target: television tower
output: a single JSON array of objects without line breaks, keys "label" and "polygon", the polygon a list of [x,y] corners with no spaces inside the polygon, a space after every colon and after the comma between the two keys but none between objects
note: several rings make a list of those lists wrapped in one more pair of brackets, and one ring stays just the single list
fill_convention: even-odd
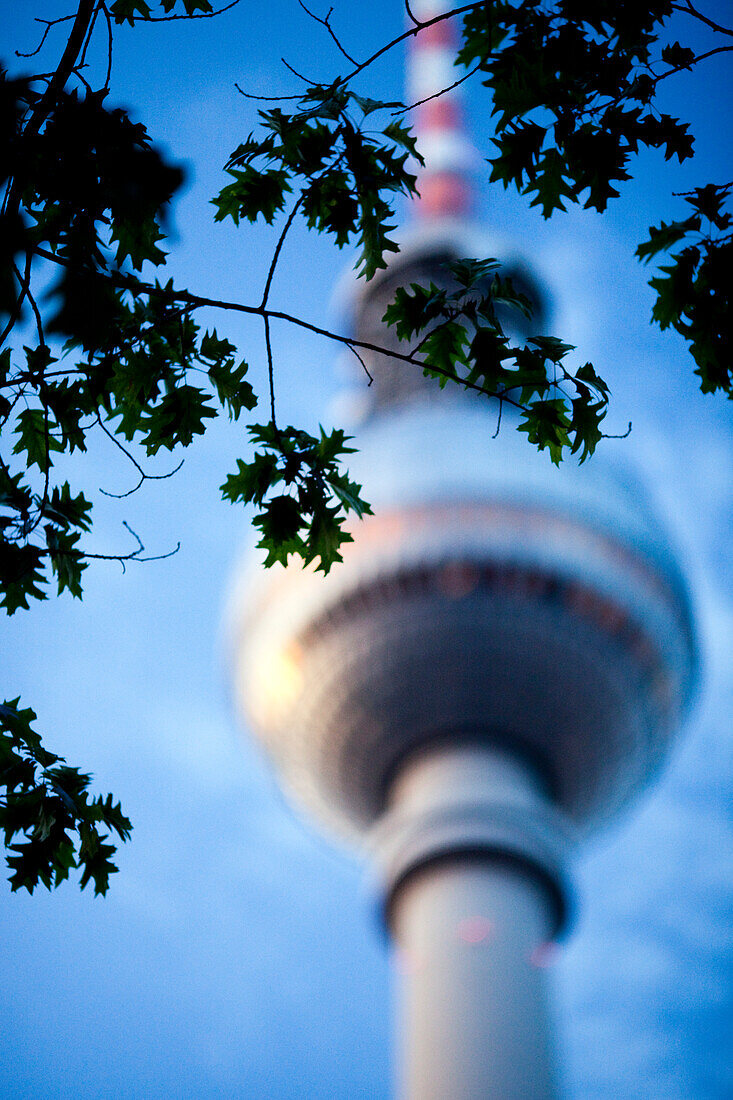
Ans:
[{"label": "television tower", "polygon": [[[383,898],[383,914],[400,963],[399,1094],[407,1100],[547,1100],[556,1094],[544,964],[550,945],[567,924],[568,896],[564,868],[571,845],[603,823],[648,783],[663,759],[692,689],[695,649],[687,589],[664,532],[637,485],[611,468],[600,452],[586,466],[557,469],[506,424],[497,440],[488,403],[436,391],[435,383],[388,356],[373,354],[367,363],[374,380],[351,468],[376,512],[356,525],[342,562],[326,577],[295,565],[263,572],[237,599],[235,638],[235,688],[240,707],[293,798],[308,814],[369,851]],[[463,133],[456,92],[418,106],[414,122],[427,165],[419,180],[418,225],[386,272],[366,286],[355,306],[355,335],[389,349],[399,345],[380,320],[398,285],[447,279],[445,261],[489,254],[469,222],[471,148]],[[455,31],[448,20],[419,32],[410,55],[411,101],[424,100],[454,82]],[[421,21],[439,13],[441,0],[412,0],[412,11]]]}]

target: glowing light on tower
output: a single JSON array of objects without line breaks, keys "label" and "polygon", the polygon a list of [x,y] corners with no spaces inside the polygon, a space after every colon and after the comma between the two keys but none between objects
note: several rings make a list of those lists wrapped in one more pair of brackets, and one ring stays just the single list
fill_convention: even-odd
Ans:
[{"label": "glowing light on tower", "polygon": [[[685,584],[660,524],[636,484],[614,472],[599,453],[586,466],[555,469],[507,424],[494,441],[495,420],[478,401],[450,396],[385,354],[367,361],[374,380],[352,470],[376,510],[355,528],[343,562],[326,578],[294,565],[263,574],[238,595],[234,682],[242,710],[295,802],[325,825],[370,851],[400,965],[400,1092],[410,1100],[541,1100],[556,1094],[545,979],[551,943],[566,924],[568,906],[564,867],[568,846],[614,814],[647,784],[663,759],[689,695],[694,674],[694,642]],[[417,107],[418,144],[429,163],[420,177],[419,224],[389,269],[367,287],[355,307],[356,336],[396,350],[395,337],[380,322],[397,285],[445,278],[446,260],[487,253],[464,218],[471,208],[470,148],[463,134],[456,92]],[[417,34],[410,63],[412,100],[426,99],[455,80],[450,25],[444,21]],[[412,11],[421,22],[438,13],[438,0],[412,1]]]}]

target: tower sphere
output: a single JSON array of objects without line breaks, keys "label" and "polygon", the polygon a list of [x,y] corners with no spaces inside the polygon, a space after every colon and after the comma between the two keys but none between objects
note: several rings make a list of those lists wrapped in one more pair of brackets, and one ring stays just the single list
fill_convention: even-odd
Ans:
[{"label": "tower sphere", "polygon": [[[603,448],[583,467],[568,461],[558,470],[515,430],[506,411],[498,438],[494,438],[498,409],[483,401],[432,393],[421,379],[418,388],[382,402],[355,437],[360,452],[349,461],[350,475],[360,482],[376,513],[355,524],[342,561],[326,576],[296,564],[253,574],[239,586],[234,612],[235,688],[239,704],[295,801],[343,834],[359,837],[381,817],[392,781],[408,757],[431,745],[472,742],[488,744],[525,757],[544,778],[555,800],[581,832],[590,830],[625,804],[658,768],[684,709],[694,677],[695,649],[688,594],[667,536],[640,486],[608,460]],[[428,246],[402,253],[399,279],[409,284],[445,252],[434,237]],[[377,282],[362,303],[358,332],[382,313]],[[380,362],[369,364],[378,378]]]}]

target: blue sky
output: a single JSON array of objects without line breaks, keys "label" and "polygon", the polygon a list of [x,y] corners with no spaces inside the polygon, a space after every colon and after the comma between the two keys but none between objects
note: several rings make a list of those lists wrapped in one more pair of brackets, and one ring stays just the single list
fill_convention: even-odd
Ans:
[{"label": "blue sky", "polygon": [[[114,790],[136,825],[107,899],[95,899],[71,886],[30,898],[0,890],[0,1094],[9,1098],[267,1097],[333,1100],[389,1096],[391,988],[387,954],[356,859],[324,842],[288,810],[258,752],[237,728],[229,701],[221,619],[236,563],[251,542],[246,516],[220,502],[217,487],[246,445],[241,428],[221,424],[190,454],[175,480],[150,483],[126,502],[110,502],[98,488],[121,492],[132,483],[113,448],[100,445],[73,474],[98,508],[97,549],[127,549],[124,518],[154,554],[182,544],[175,558],[126,570],[104,563],[87,571],[85,602],[54,600],[3,624],[5,683],[37,710],[50,747],[95,773],[97,790]],[[733,445],[729,405],[699,394],[681,341],[648,327],[652,296],[632,253],[649,224],[679,211],[669,191],[731,178],[731,69],[723,56],[692,81],[669,85],[669,110],[691,118],[699,147],[694,163],[678,171],[654,155],[642,158],[637,177],[605,217],[575,212],[546,223],[514,196],[482,188],[481,220],[517,244],[550,286],[555,300],[554,332],[581,348],[613,385],[612,426],[635,425],[629,440],[608,444],[643,469],[690,576],[703,650],[703,680],[689,721],[657,789],[577,858],[578,924],[551,972],[568,1096],[591,1100],[638,1096],[658,1100],[720,1100],[733,1094],[733,914],[731,910],[733,758],[731,743],[733,616]],[[152,135],[189,167],[188,189],[176,208],[171,272],[199,293],[251,301],[258,297],[274,239],[268,231],[214,228],[208,199],[222,186],[221,163],[254,124],[254,108],[234,92],[233,83],[264,93],[294,90],[279,56],[323,79],[340,69],[327,37],[289,0],[253,5],[246,2],[219,20],[122,31],[116,48],[113,97],[146,123]],[[306,425],[329,421],[332,399],[342,385],[333,348],[282,327],[274,332],[281,419]],[[349,259],[299,230],[286,248],[275,299],[314,321],[336,323],[333,290]],[[399,0],[339,1],[333,19],[360,54],[402,27]],[[0,9],[11,49],[35,45],[31,16],[66,13],[58,3],[19,6],[2,0]],[[261,333],[247,322],[212,316],[220,331],[239,344],[262,393],[265,376]],[[403,60],[397,51],[364,82],[363,91],[388,98],[400,93]],[[480,86],[468,86],[468,109],[478,147],[485,147],[488,109]],[[724,20],[729,3],[705,6]]]}]

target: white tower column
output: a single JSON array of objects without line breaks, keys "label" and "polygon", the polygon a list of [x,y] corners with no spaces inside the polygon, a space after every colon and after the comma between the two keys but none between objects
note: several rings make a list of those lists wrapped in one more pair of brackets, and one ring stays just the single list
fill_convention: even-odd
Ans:
[{"label": "white tower column", "polygon": [[478,745],[455,745],[413,757],[394,784],[387,818],[380,827],[377,851],[388,873],[388,922],[398,953],[398,1094],[401,1100],[550,1100],[556,1097],[545,963],[562,914],[558,862],[563,844],[554,813],[532,771],[512,756]]}]

